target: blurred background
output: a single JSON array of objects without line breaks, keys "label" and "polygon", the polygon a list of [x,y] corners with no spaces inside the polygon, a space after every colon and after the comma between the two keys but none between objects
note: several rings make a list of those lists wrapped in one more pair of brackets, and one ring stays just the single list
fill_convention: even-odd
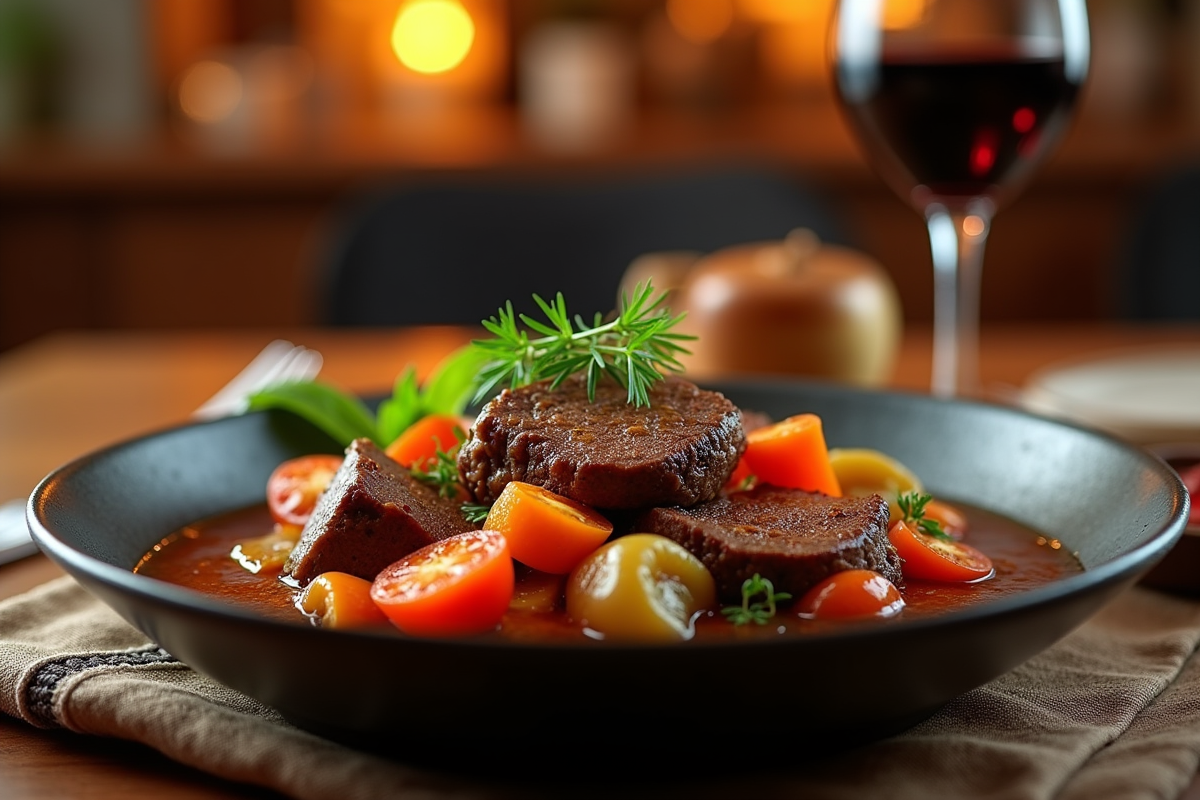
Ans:
[{"label": "blurred background", "polygon": [[[905,320],[921,323],[931,317],[932,285],[925,225],[867,168],[833,104],[824,46],[833,0],[103,0],[0,0],[0,351],[55,330],[299,326],[322,321],[322,277],[332,232],[344,208],[369,187],[466,175],[609,175],[661,166],[753,162],[795,177],[818,191],[845,226],[848,241],[882,262],[899,287]],[[1159,177],[1200,156],[1200,0],[1091,0],[1093,70],[1071,133],[1025,193],[997,216],[984,267],[983,320],[1102,319],[1122,313],[1117,264],[1143,192]],[[926,0],[911,0],[916,17]]]}]

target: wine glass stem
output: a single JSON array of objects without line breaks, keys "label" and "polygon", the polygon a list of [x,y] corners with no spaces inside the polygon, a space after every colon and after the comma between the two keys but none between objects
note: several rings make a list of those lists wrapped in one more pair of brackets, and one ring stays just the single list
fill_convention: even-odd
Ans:
[{"label": "wine glass stem", "polygon": [[982,257],[994,210],[990,202],[983,200],[971,204],[961,210],[950,210],[938,203],[929,206],[926,212],[934,269],[934,332],[931,392],[938,397],[971,396],[979,394],[978,338]]}]

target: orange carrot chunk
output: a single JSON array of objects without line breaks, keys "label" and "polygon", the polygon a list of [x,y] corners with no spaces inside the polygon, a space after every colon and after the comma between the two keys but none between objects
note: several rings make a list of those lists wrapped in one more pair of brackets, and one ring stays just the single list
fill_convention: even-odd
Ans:
[{"label": "orange carrot chunk", "polygon": [[484,524],[484,529],[501,531],[507,537],[513,559],[539,571],[555,574],[566,574],[608,539],[613,530],[613,524],[588,506],[528,483],[513,481],[507,484],[493,505]]},{"label": "orange carrot chunk", "polygon": [[350,574],[339,572],[327,572],[319,575],[310,582],[300,594],[297,604],[304,613],[316,619],[322,627],[341,629],[368,627],[385,623],[388,619],[370,598],[371,582]]},{"label": "orange carrot chunk", "polygon": [[810,413],[803,413],[752,431],[747,436],[747,448],[743,457],[750,470],[760,481],[782,487],[822,493],[836,497],[842,496],[840,485],[831,464],[820,417]]},{"label": "orange carrot chunk", "polygon": [[459,444],[460,438],[465,432],[461,425],[461,418],[455,415],[445,414],[431,414],[420,419],[411,425],[385,449],[386,454],[405,467],[415,467],[428,468],[431,462],[435,461],[438,450],[449,453]]}]

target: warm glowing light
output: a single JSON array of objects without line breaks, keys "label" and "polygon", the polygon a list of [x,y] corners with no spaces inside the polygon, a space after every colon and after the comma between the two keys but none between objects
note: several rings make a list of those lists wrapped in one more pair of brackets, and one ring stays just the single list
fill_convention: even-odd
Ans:
[{"label": "warm glowing light", "polygon": [[827,63],[824,44],[824,26],[813,23],[803,24],[773,25],[764,27],[758,34],[760,55],[765,69],[771,76],[788,83],[802,83],[824,78]]},{"label": "warm glowing light", "polygon": [[1013,114],[1012,123],[1014,130],[1022,134],[1030,132],[1034,127],[1036,123],[1036,115],[1033,110],[1027,107],[1021,107]]},{"label": "warm glowing light", "polygon": [[983,233],[986,227],[983,219],[976,215],[967,215],[962,222],[962,228],[964,235],[974,237]]},{"label": "warm glowing light", "polygon": [[199,123],[214,124],[230,117],[241,103],[244,92],[243,80],[237,71],[227,64],[215,61],[202,61],[194,65],[184,74],[179,86],[179,104],[184,115]]},{"label": "warm glowing light", "polygon": [[715,40],[727,31],[733,22],[733,0],[668,0],[666,7],[666,14],[673,28],[684,38],[697,44],[706,44]]},{"label": "warm glowing light", "polygon": [[372,3],[361,0],[323,0],[322,4],[334,13],[347,18],[365,19],[373,14],[375,10]]},{"label": "warm glowing light", "polygon": [[886,28],[896,30],[915,26],[923,19],[929,0],[891,0],[884,5],[884,24]]},{"label": "warm glowing light", "polygon": [[470,51],[475,35],[474,23],[466,9],[457,0],[416,0],[403,6],[398,13],[391,34],[392,49],[398,59],[407,67],[417,72],[428,74],[447,72],[460,64]]},{"label": "warm glowing light", "polygon": [[823,13],[824,7],[832,5],[829,0],[738,0],[739,9],[745,17],[755,22],[770,24],[789,24],[815,19]]}]

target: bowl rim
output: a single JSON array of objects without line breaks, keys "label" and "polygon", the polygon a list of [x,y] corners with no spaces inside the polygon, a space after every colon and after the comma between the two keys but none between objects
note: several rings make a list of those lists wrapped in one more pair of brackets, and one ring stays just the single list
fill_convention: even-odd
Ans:
[{"label": "bowl rim", "polygon": [[[43,516],[56,487],[87,466],[149,440],[208,426],[233,424],[245,415],[162,427],[81,455],[44,476],[29,497],[26,506],[26,521],[37,547],[75,576],[76,572],[147,601],[213,617],[230,618],[241,624],[314,631],[319,636],[346,636],[403,642],[405,647],[428,646],[492,652],[505,650],[596,651],[621,652],[712,651],[733,648],[787,648],[867,636],[879,637],[881,641],[949,625],[970,625],[979,621],[1023,613],[1053,604],[1089,588],[1097,588],[1130,578],[1136,572],[1146,570],[1164,556],[1184,533],[1190,499],[1176,472],[1157,454],[1110,433],[1083,424],[1042,415],[1024,409],[971,399],[942,399],[911,391],[862,389],[826,382],[773,376],[702,381],[700,385],[720,391],[801,387],[807,391],[881,395],[912,402],[977,406],[998,413],[1069,428],[1090,437],[1095,437],[1142,457],[1170,484],[1175,508],[1164,524],[1144,541],[1110,559],[1054,581],[1005,596],[925,617],[892,619],[791,636],[757,637],[748,641],[695,641],[652,645],[610,642],[514,642],[494,637],[453,639],[405,637],[389,632],[322,630],[299,619],[294,623],[268,618],[250,609],[206,595],[202,592],[142,575],[77,550],[50,530]],[[255,415],[288,412],[256,411]]]}]

